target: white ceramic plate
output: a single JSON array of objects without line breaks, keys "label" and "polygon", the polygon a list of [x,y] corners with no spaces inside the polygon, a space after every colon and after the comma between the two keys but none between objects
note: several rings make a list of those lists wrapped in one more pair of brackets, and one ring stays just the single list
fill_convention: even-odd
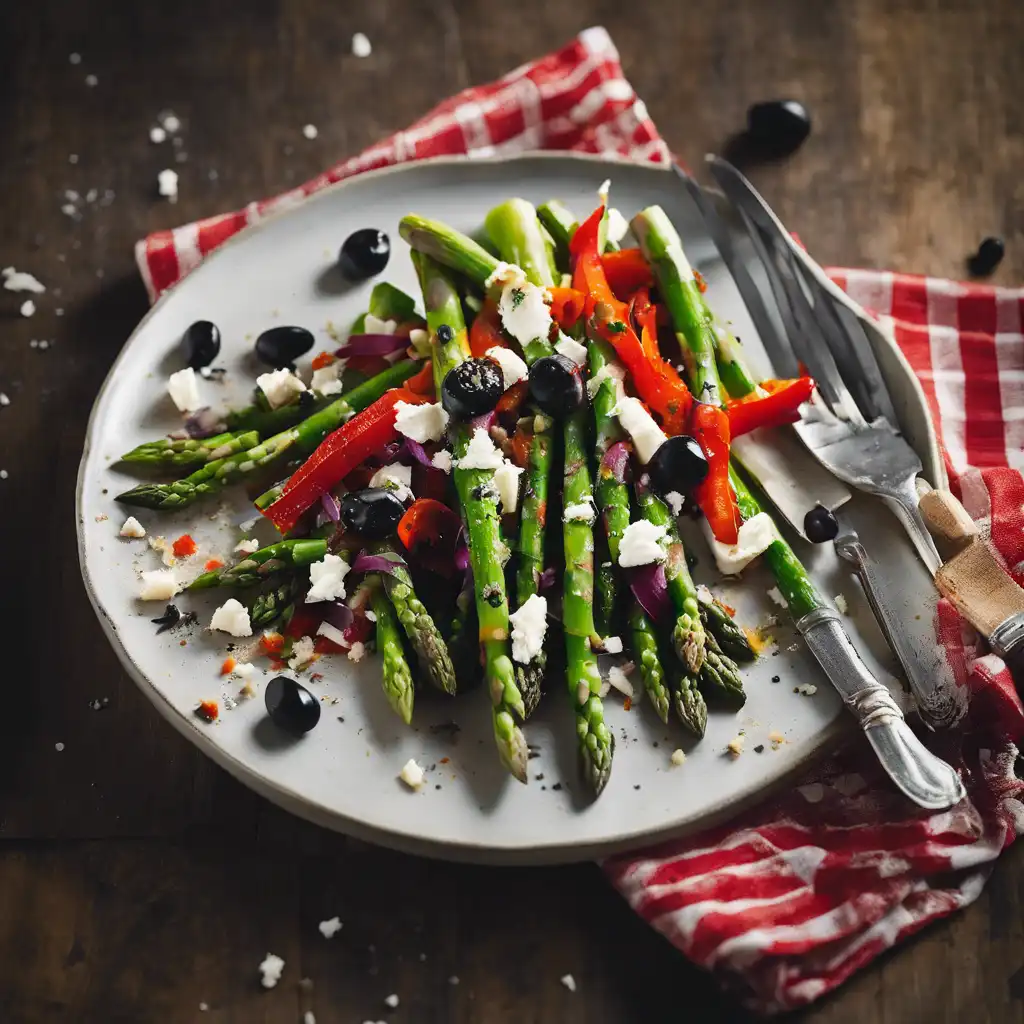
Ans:
[{"label": "white ceramic plate", "polygon": [[[755,625],[778,613],[777,647],[744,672],[748,701],[741,714],[712,710],[705,738],[696,744],[675,727],[665,728],[641,699],[627,713],[613,690],[605,704],[617,741],[613,774],[602,798],[587,805],[576,783],[572,715],[555,682],[526,731],[537,751],[526,787],[505,777],[492,748],[487,694],[481,690],[453,700],[430,694],[417,701],[414,729],[405,728],[390,711],[380,690],[378,662],[372,656],[357,666],[338,656],[317,663],[324,678],[308,685],[326,699],[320,725],[300,741],[287,740],[268,722],[260,695],[206,726],[192,714],[200,699],[234,694],[218,675],[227,637],[201,630],[157,636],[150,620],[163,606],[136,601],[139,572],[161,564],[145,542],[118,539],[125,513],[112,498],[133,481],[114,464],[119,453],[180,423],[165,392],[166,376],[182,366],[178,346],[184,328],[197,319],[212,319],[223,331],[225,384],[201,383],[213,407],[244,403],[258,371],[251,356],[252,338],[272,324],[305,325],[328,349],[327,321],[345,328],[365,307],[371,284],[344,289],[333,270],[339,244],[354,229],[371,226],[389,231],[395,249],[384,278],[417,295],[415,277],[396,223],[409,210],[443,219],[466,231],[477,229],[491,205],[516,194],[535,202],[558,196],[581,216],[593,208],[597,186],[611,177],[613,203],[627,215],[653,202],[662,204],[680,230],[691,259],[709,281],[711,303],[762,363],[764,356],[732,283],[683,188],[664,170],[554,154],[503,161],[434,161],[363,175],[248,230],[231,240],[158,303],[126,344],[96,401],[80,471],[77,524],[82,571],[91,600],[125,667],[171,723],[232,774],[273,801],[323,825],[402,849],[455,859],[511,863],[539,863],[591,859],[692,829],[728,815],[812,758],[846,726],[839,702],[780,610],[766,596],[773,581],[762,571],[749,572],[742,582],[717,582],[709,553],[698,536],[690,541],[700,560],[695,575],[737,609],[740,622]],[[932,586],[893,519],[877,503],[857,496],[844,515],[867,538],[911,630],[932,645]],[[209,502],[174,515],[135,512],[151,534],[193,533],[204,553],[226,555],[240,537],[235,522],[244,517],[245,495],[236,489],[226,492],[223,515]],[[846,626],[871,667],[887,675],[894,667],[858,591],[831,551],[799,543],[799,551],[826,595],[845,594],[851,612]],[[928,421],[916,383],[904,370],[889,381],[919,420]],[[414,794],[396,778],[410,756],[429,769],[427,786]],[[206,600],[180,599],[206,625],[217,594]],[[734,760],[725,747],[742,730],[746,752]],[[669,754],[680,745],[689,755],[683,767],[671,767]],[[927,472],[940,479],[930,451],[923,451]],[[816,684],[813,697],[794,693],[795,685]],[[787,740],[773,750],[771,733]]]}]

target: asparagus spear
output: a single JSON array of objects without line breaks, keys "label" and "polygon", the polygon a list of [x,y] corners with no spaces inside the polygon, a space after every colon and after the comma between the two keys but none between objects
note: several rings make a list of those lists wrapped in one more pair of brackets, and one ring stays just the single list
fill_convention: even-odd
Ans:
[{"label": "asparagus spear", "polygon": [[[614,751],[614,736],[605,723],[600,695],[601,681],[591,639],[596,633],[593,615],[593,530],[588,519],[567,519],[562,523],[565,566],[563,596],[563,625],[565,633],[568,688],[573,700],[579,746],[580,765],[584,778],[597,796],[609,779]],[[565,508],[592,503],[593,495],[588,463],[586,440],[587,411],[583,408],[567,418],[564,424],[564,471],[563,500]]]},{"label": "asparagus spear", "polygon": [[528,280],[539,286],[553,286],[555,281],[551,266],[551,260],[536,209],[526,200],[513,198],[495,207],[485,217],[485,227],[502,258],[507,262],[516,264],[523,270]]},{"label": "asparagus spear", "polygon": [[271,574],[282,569],[307,565],[323,559],[328,549],[327,539],[318,538],[282,540],[250,554],[234,565],[205,572],[190,583],[186,589],[192,591],[224,586],[229,587],[247,587],[263,581]]},{"label": "asparagus spear", "polygon": [[718,601],[713,599],[709,602],[702,601],[700,605],[701,619],[707,634],[714,637],[717,644],[730,659],[740,662],[754,661],[756,657],[743,630],[738,626],[729,613]]},{"label": "asparagus spear", "polygon": [[707,716],[707,708],[706,703],[698,687],[697,677],[680,667],[673,674],[671,682],[671,692],[672,706],[683,725],[698,738],[703,737],[706,728]]},{"label": "asparagus spear", "polygon": [[[446,644],[431,616],[416,594],[411,577],[399,558],[394,564],[390,573],[382,574],[384,591],[393,606],[397,618],[416,653],[419,663],[432,685],[449,694],[457,692],[455,673]],[[389,544],[376,545],[376,553],[396,556]]]},{"label": "asparagus spear", "polygon": [[738,707],[745,703],[746,697],[736,663],[723,653],[713,634],[708,634],[706,642],[706,655],[699,674],[699,682],[706,691],[716,691]]},{"label": "asparagus spear", "polygon": [[162,439],[143,443],[120,457],[122,462],[170,467],[177,470],[194,469],[210,461],[250,449],[258,443],[259,435],[255,430],[243,431],[228,431],[203,439]]},{"label": "asparagus spear", "polygon": [[181,509],[203,497],[218,493],[225,487],[259,468],[274,464],[287,452],[301,457],[310,454],[329,432],[379,398],[386,392],[409,377],[420,368],[420,364],[407,360],[396,364],[370,380],[360,385],[295,426],[271,437],[246,451],[210,462],[184,479],[164,484],[142,484],[119,495],[116,500],[128,505],[156,509]]},{"label": "asparagus spear", "polygon": [[296,599],[302,590],[303,583],[299,576],[295,575],[278,584],[271,589],[256,595],[246,602],[253,630],[269,625],[280,618],[287,622],[293,612]]},{"label": "asparagus spear", "polygon": [[370,601],[376,620],[376,647],[382,658],[382,685],[389,704],[407,725],[411,723],[415,692],[412,674],[403,649],[399,624],[391,602],[381,586],[374,585],[371,592]]},{"label": "asparagus spear", "polygon": [[660,719],[667,724],[671,697],[670,691],[665,681],[665,674],[659,656],[656,632],[654,626],[635,598],[630,613],[630,625],[632,636],[634,657],[639,669],[644,686]]},{"label": "asparagus spear", "polygon": [[[422,217],[416,214],[407,214],[400,222],[399,229],[401,236],[414,250],[451,269],[464,275],[481,288],[498,267],[499,261],[469,237],[441,222]],[[430,296],[424,295],[427,306],[431,305]],[[428,307],[428,324],[430,319]]]},{"label": "asparagus spear", "polygon": [[557,200],[550,200],[537,207],[537,217],[554,242],[557,265],[564,270],[569,268],[569,243],[579,223],[569,209]]},{"label": "asparagus spear", "polygon": [[[514,666],[507,650],[510,633],[508,603],[505,590],[502,543],[492,471],[460,469],[457,462],[464,457],[471,437],[465,424],[453,423],[450,427],[455,465],[453,476],[469,538],[480,640],[484,657],[484,670],[492,703],[492,718],[495,738],[502,764],[521,782],[527,782],[527,745],[521,729],[516,725],[514,715],[525,717],[525,706],[515,680]],[[416,250],[412,255],[423,291],[432,346],[433,371],[438,394],[448,371],[468,357],[468,340],[459,295],[449,277],[434,259]],[[441,326],[447,329],[439,336]]]}]

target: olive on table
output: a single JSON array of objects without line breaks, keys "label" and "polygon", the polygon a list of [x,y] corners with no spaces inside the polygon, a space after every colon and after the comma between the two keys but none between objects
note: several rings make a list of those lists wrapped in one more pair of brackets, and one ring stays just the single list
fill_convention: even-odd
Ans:
[{"label": "olive on table", "polygon": [[992,273],[1003,260],[1005,253],[1005,244],[1002,238],[994,236],[988,236],[981,242],[977,251],[968,258],[968,270],[971,275],[977,277],[984,277]]},{"label": "olive on table", "polygon": [[683,493],[693,490],[707,478],[709,468],[706,456],[696,439],[686,434],[668,437],[656,451],[647,466],[653,488],[661,494],[673,491]]},{"label": "olive on table", "polygon": [[810,114],[805,106],[797,100],[787,99],[763,102],[752,105],[747,112],[747,138],[768,155],[783,156],[793,152],[800,147],[810,134],[812,125]]},{"label": "olive on table", "polygon": [[221,346],[221,336],[218,327],[212,322],[205,320],[200,320],[191,324],[184,333],[182,339],[182,345],[187,365],[193,369],[198,370],[208,366],[216,359],[219,354]]},{"label": "olive on table", "polygon": [[580,367],[572,360],[560,353],[549,356],[544,356],[534,362],[529,371],[529,388],[531,396],[543,412],[555,418],[561,418],[571,414],[582,406],[584,398],[584,386]]},{"label": "olive on table", "polygon": [[290,368],[298,358],[310,350],[314,344],[314,336],[309,330],[296,326],[278,326],[265,331],[258,336],[255,343],[255,351],[258,358],[264,363],[277,369]]},{"label": "olive on table", "polygon": [[504,391],[504,379],[500,367],[491,359],[467,359],[449,371],[442,382],[441,395],[442,408],[452,416],[461,419],[467,419],[490,412],[496,407]]},{"label": "olive on table", "polygon": [[273,722],[281,729],[294,735],[301,735],[313,729],[319,723],[321,712],[320,703],[312,693],[292,678],[279,675],[268,682],[265,691],[265,703],[268,714]]},{"label": "olive on table", "polygon": [[383,540],[393,535],[405,511],[405,506],[393,491],[383,488],[366,488],[359,491],[349,492],[342,497],[340,514],[341,520],[346,528],[369,540]]},{"label": "olive on table", "polygon": [[338,262],[343,275],[353,281],[363,280],[380,273],[386,268],[390,255],[390,240],[386,233],[373,228],[365,228],[357,231],[348,236],[341,248]]},{"label": "olive on table", "polygon": [[819,504],[806,513],[804,521],[804,533],[811,542],[816,544],[825,543],[834,539],[838,535],[839,525],[834,513],[830,509]]}]

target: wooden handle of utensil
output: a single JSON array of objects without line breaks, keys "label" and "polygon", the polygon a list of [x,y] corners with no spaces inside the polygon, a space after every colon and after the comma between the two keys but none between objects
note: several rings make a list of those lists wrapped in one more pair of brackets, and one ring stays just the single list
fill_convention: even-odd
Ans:
[{"label": "wooden handle of utensil", "polygon": [[971,543],[978,534],[978,528],[964,507],[949,491],[935,489],[928,492],[920,498],[919,509],[927,527],[944,561],[948,560]]}]

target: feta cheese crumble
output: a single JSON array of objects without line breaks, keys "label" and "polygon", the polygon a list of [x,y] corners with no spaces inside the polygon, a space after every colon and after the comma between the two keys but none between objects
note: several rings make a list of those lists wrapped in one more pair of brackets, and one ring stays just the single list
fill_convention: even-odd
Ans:
[{"label": "feta cheese crumble", "polygon": [[559,339],[554,346],[555,351],[569,359],[581,367],[585,365],[587,361],[587,347],[574,339],[560,333]]},{"label": "feta cheese crumble", "polygon": [[167,137],[167,132],[162,126],[155,126],[150,129],[149,136],[151,141],[155,144],[163,143]]},{"label": "feta cheese crumble", "polygon": [[520,381],[528,378],[529,371],[526,364],[512,349],[499,346],[493,346],[485,352],[485,357],[497,363],[503,374],[503,386],[506,390]]},{"label": "feta cheese crumble", "polygon": [[673,516],[677,517],[681,514],[685,500],[682,494],[677,491],[670,491],[665,494],[664,498],[670,509]]},{"label": "feta cheese crumble", "polygon": [[449,451],[443,449],[436,452],[431,460],[431,465],[435,468],[447,474],[451,472],[452,468],[452,457]]},{"label": "feta cheese crumble", "polygon": [[289,403],[297,395],[305,391],[306,387],[298,376],[285,367],[258,376],[256,382],[258,387],[263,391],[272,410]]},{"label": "feta cheese crumble", "polygon": [[381,468],[374,473],[369,482],[370,487],[389,489],[402,501],[410,500],[413,496],[411,489],[411,480],[412,470],[410,466],[395,463]]},{"label": "feta cheese crumble", "polygon": [[305,599],[306,603],[334,600],[343,600],[346,596],[344,580],[351,567],[338,555],[328,552],[323,560],[310,564],[310,587]]},{"label": "feta cheese crumble", "polygon": [[812,696],[816,694],[817,690],[817,686],[813,684],[803,684],[796,687],[794,692],[808,696]]},{"label": "feta cheese crumble", "polygon": [[400,1001],[397,994],[392,994],[386,997],[385,1002],[388,1007],[393,1009],[398,1007]]},{"label": "feta cheese crumble", "polygon": [[303,126],[302,131],[303,136],[308,140],[315,140],[318,135],[318,130],[316,126],[310,123]]},{"label": "feta cheese crumble", "polygon": [[569,992],[574,993],[577,991],[577,987],[576,982],[572,974],[566,974],[561,977],[560,982]]},{"label": "feta cheese crumble", "polygon": [[626,696],[632,698],[635,693],[634,689],[625,671],[620,666],[612,666],[608,672],[607,680],[611,687],[622,693]]},{"label": "feta cheese crumble", "polygon": [[248,610],[236,598],[231,598],[213,612],[209,629],[216,631],[222,631],[237,637],[247,637],[253,634]]},{"label": "feta cheese crumble", "polygon": [[478,427],[474,431],[465,454],[458,462],[459,469],[476,469],[480,470],[497,469],[501,466],[504,460],[501,452],[496,449],[487,431]]},{"label": "feta cheese crumble", "polygon": [[640,520],[629,524],[623,534],[620,544],[618,563],[623,568],[639,566],[664,561],[667,556],[663,543],[666,537],[667,531],[665,526],[657,526],[646,520]]},{"label": "feta cheese crumble", "polygon": [[605,652],[609,654],[618,654],[623,652],[623,642],[621,637],[615,636],[604,637],[602,646]]},{"label": "feta cheese crumble", "polygon": [[440,403],[414,404],[398,401],[395,405],[395,427],[398,432],[409,438],[422,444],[428,441],[439,441],[443,435],[449,420],[449,416]]},{"label": "feta cheese crumble", "polygon": [[514,660],[522,664],[527,664],[542,651],[547,629],[546,599],[534,593],[508,618],[511,626],[512,655]]},{"label": "feta cheese crumble", "polygon": [[319,931],[326,939],[330,939],[342,929],[342,924],[339,917],[335,917],[320,922],[318,926]]},{"label": "feta cheese crumble", "polygon": [[310,389],[322,395],[327,396],[340,393],[342,389],[341,375],[347,360],[336,360],[327,365],[314,370],[310,383]]},{"label": "feta cheese crumble", "polygon": [[172,169],[164,169],[158,173],[158,189],[159,195],[168,199],[172,203],[176,203],[178,196],[178,173]]},{"label": "feta cheese crumble", "polygon": [[299,671],[311,663],[315,657],[315,644],[312,638],[304,635],[292,644],[292,654],[287,665],[294,671]]},{"label": "feta cheese crumble", "polygon": [[582,521],[589,524],[594,522],[596,515],[592,497],[587,496],[584,501],[566,507],[563,512],[563,521],[567,522],[576,521]]},{"label": "feta cheese crumble", "polygon": [[36,311],[36,304],[30,299],[22,303],[20,310],[21,315],[25,317],[32,317]]},{"label": "feta cheese crumble", "polygon": [[264,988],[269,989],[274,988],[280,980],[285,965],[285,961],[277,955],[268,952],[264,960],[260,963],[259,968],[261,975],[261,983]]},{"label": "feta cheese crumble", "polygon": [[183,412],[191,412],[200,408],[202,404],[195,372],[191,367],[187,367],[170,375],[167,382],[167,390],[176,407]]},{"label": "feta cheese crumble", "polygon": [[400,780],[406,784],[411,789],[416,790],[423,785],[425,778],[425,774],[423,770],[414,759],[410,758],[403,767],[399,775]]},{"label": "feta cheese crumble", "polygon": [[705,584],[699,584],[697,587],[696,593],[698,601],[704,604],[711,605],[714,601],[714,596],[710,589]]},{"label": "feta cheese crumble", "polygon": [[259,549],[259,541],[253,538],[240,540],[233,550],[245,554],[251,554]]},{"label": "feta cheese crumble", "polygon": [[136,539],[142,538],[146,536],[146,532],[144,528],[134,516],[129,516],[123,524],[119,532],[120,537]]},{"label": "feta cheese crumble", "polygon": [[622,426],[632,437],[638,458],[642,464],[648,463],[662,444],[666,441],[667,437],[641,402],[637,399],[620,394],[613,412]]},{"label": "feta cheese crumble", "polygon": [[5,394],[7,393],[0,392],[0,407],[5,407],[10,405],[10,398]]},{"label": "feta cheese crumble", "polygon": [[504,514],[514,513],[517,509],[519,497],[519,478],[524,470],[505,459],[494,473],[494,482]]},{"label": "feta cheese crumble", "polygon": [[394,334],[397,328],[397,321],[390,319],[380,319],[371,313],[367,313],[364,317],[364,333],[375,334],[385,334],[390,335]]},{"label": "feta cheese crumble", "polygon": [[347,656],[349,660],[355,663],[362,661],[365,655],[366,648],[364,642],[357,641],[349,648]]},{"label": "feta cheese crumble", "polygon": [[317,630],[317,636],[322,636],[341,647],[347,647],[348,645],[343,631],[326,621],[322,621]]},{"label": "feta cheese crumble", "polygon": [[593,399],[597,393],[603,381],[608,380],[615,382],[622,382],[624,375],[624,371],[620,366],[606,363],[594,374],[588,380],[586,386],[589,397]]},{"label": "feta cheese crumble", "polygon": [[629,223],[618,209],[609,207],[606,216],[606,233],[608,241],[619,244],[629,231]]},{"label": "feta cheese crumble", "polygon": [[840,613],[844,615],[848,614],[848,604],[844,595],[839,594],[834,597],[834,602],[835,606]]},{"label": "feta cheese crumble", "polygon": [[546,289],[531,284],[518,266],[501,262],[484,284],[489,289],[495,284],[502,284],[502,292],[498,302],[498,310],[503,325],[512,337],[524,345],[538,338],[547,338],[552,324]]},{"label": "feta cheese crumble", "polygon": [[370,56],[372,52],[372,46],[370,41],[364,33],[357,32],[352,35],[351,46],[352,54],[358,58],[364,58]]},{"label": "feta cheese crumble", "polygon": [[419,354],[425,356],[429,355],[430,351],[430,343],[429,332],[422,328],[412,328],[409,333],[409,338],[410,346]]},{"label": "feta cheese crumble", "polygon": [[706,520],[703,521],[703,526],[720,572],[724,575],[737,575],[768,548],[779,536],[777,529],[771,517],[766,512],[761,512],[746,521],[740,526],[736,543],[732,545],[723,544],[715,539]]},{"label": "feta cheese crumble", "polygon": [[686,760],[686,753],[681,749],[677,748],[671,755],[670,759],[672,766],[681,766]]},{"label": "feta cheese crumble", "polygon": [[142,573],[142,588],[138,597],[144,601],[168,601],[182,588],[172,571],[165,569],[146,571]]},{"label": "feta cheese crumble", "polygon": [[42,295],[46,290],[44,285],[30,273],[17,271],[14,267],[8,267],[3,269],[2,273],[4,289],[15,292],[29,292]]}]

